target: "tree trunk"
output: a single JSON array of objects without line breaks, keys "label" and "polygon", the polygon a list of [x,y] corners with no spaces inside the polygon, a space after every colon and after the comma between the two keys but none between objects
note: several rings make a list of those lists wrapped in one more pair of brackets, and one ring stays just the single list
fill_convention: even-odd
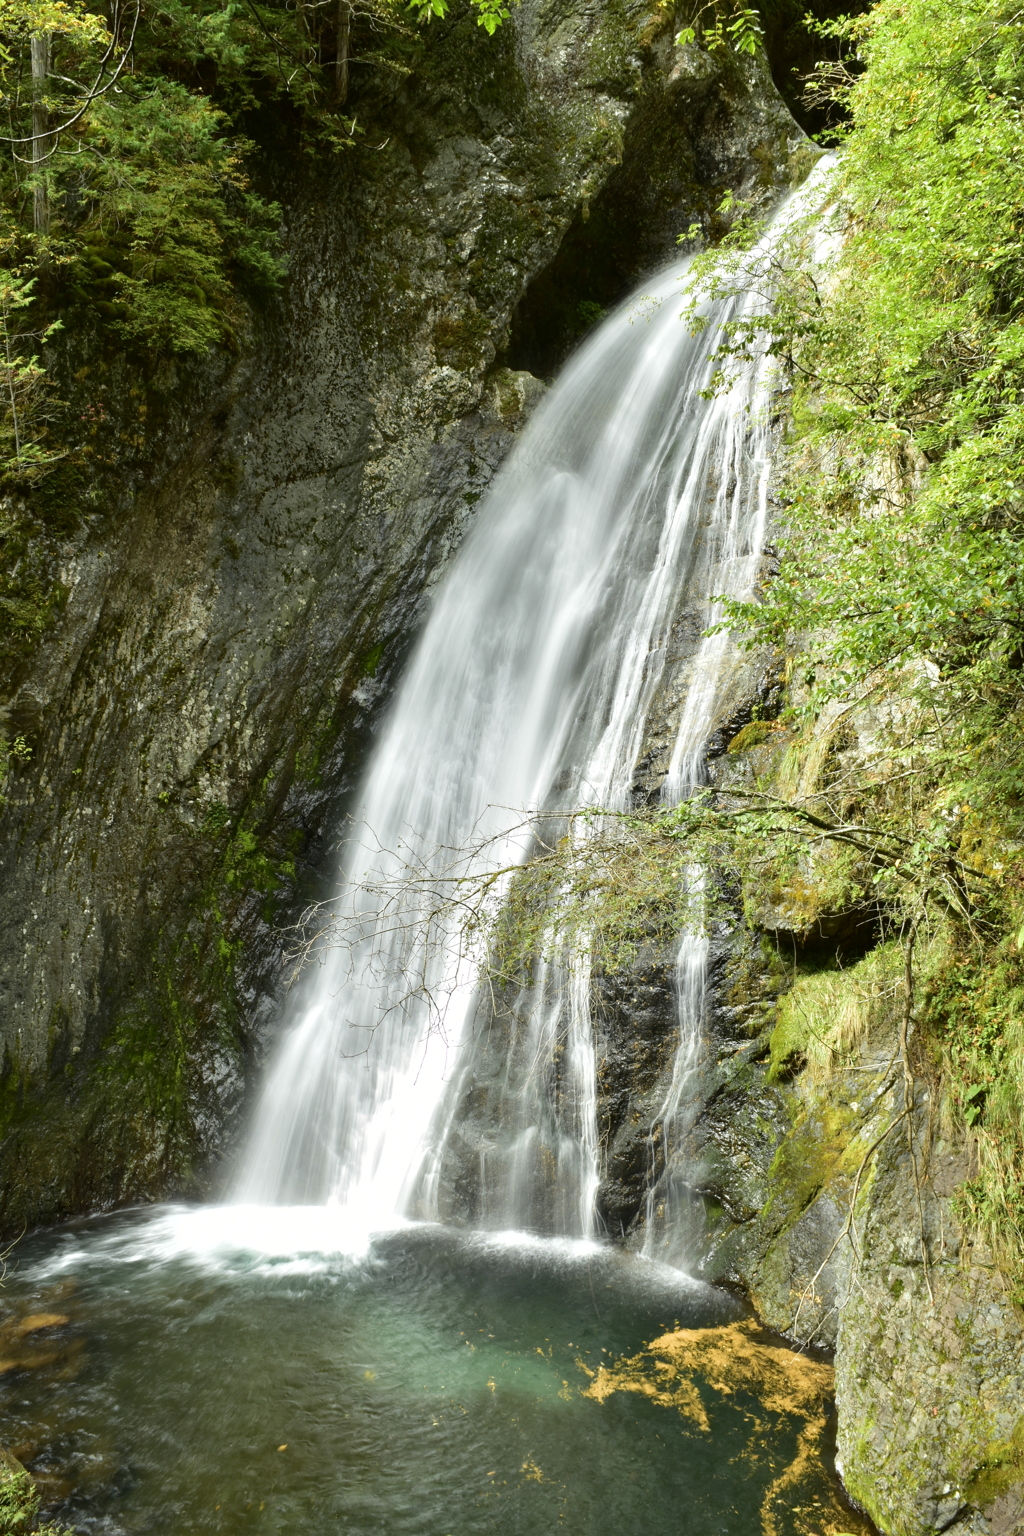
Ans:
[{"label": "tree trunk", "polygon": [[32,111],[33,214],[33,227],[37,235],[46,235],[49,230],[50,211],[44,166],[47,149],[48,114],[45,101],[45,85],[50,65],[50,38],[48,34],[31,38]]},{"label": "tree trunk", "polygon": [[351,20],[351,7],[350,0],[337,0],[336,45],[334,96],[337,105],[343,105],[347,99],[349,80],[349,47]]}]

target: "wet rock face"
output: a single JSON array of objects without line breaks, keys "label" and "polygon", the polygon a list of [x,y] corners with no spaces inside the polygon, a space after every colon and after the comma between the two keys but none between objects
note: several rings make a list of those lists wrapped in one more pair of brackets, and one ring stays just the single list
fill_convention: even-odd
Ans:
[{"label": "wet rock face", "polygon": [[[423,60],[410,79],[365,75],[354,96],[367,147],[314,163],[280,154],[266,172],[284,206],[290,277],[283,300],[254,318],[251,345],[242,361],[213,360],[164,383],[159,403],[102,484],[102,498],[58,552],[66,601],[35,653],[7,683],[8,729],[29,738],[32,758],[13,767],[4,810],[0,907],[0,1008],[2,1012],[0,1218],[8,1227],[130,1198],[201,1186],[242,1104],[247,1074],[274,1015],[281,973],[274,919],[314,895],[378,711],[431,589],[536,392],[530,378],[500,366],[513,311],[527,301],[535,333],[553,313],[540,282],[570,231],[610,298],[673,250],[675,233],[718,204],[725,187],[770,198],[785,188],[807,151],[759,61],[727,62],[675,47],[663,13],[610,0],[588,7],[533,0],[491,41],[466,16],[432,24]],[[127,412],[130,378],[93,358],[97,388]]]},{"label": "wet rock face", "polygon": [[651,1136],[667,1086],[679,1040],[679,1016],[674,974],[675,948],[643,949],[628,972],[596,978],[592,991],[593,1022],[598,1088],[598,1140],[603,1152],[597,1211],[606,1231],[623,1239],[642,1226],[648,1190],[660,1171],[659,1145]]},{"label": "wet rock face", "polygon": [[[944,1139],[928,1072],[922,1062],[909,1116],[891,1015],[872,1016],[849,1054],[824,1073],[779,1047],[785,997],[800,958],[804,974],[828,966],[827,945],[846,958],[830,972],[867,992],[878,983],[857,981],[857,961],[871,962],[863,931],[850,934],[827,921],[809,935],[801,903],[781,901],[752,911],[772,927],[758,935],[741,924],[720,936],[704,1033],[704,1062],[683,1154],[705,1215],[691,1235],[691,1264],[707,1279],[742,1286],[764,1321],[799,1343],[835,1349],[838,1463],[848,1492],[887,1536],[922,1536],[939,1531],[1016,1536],[1024,1529],[1024,1334],[1020,1311],[990,1254],[958,1224],[954,1193],[971,1171],[965,1152]],[[736,732],[710,771],[715,784],[770,782],[787,749],[784,731],[773,742],[748,728]]]},{"label": "wet rock face", "polygon": [[847,1488],[870,1509],[880,1527],[899,1536],[948,1530],[1007,1536],[1024,1528],[1024,1321],[988,1251],[966,1239],[949,1208],[949,1196],[969,1172],[966,1159],[942,1143],[927,1145],[927,1105],[922,1094],[915,1147],[916,1175],[906,1138],[894,1136],[880,1163],[865,1212],[857,1250],[844,1253],[837,1350],[838,1454]]},{"label": "wet rock face", "polygon": [[[625,972],[595,978],[592,994],[594,1042],[597,1061],[598,1127],[602,1178],[596,1202],[607,1231],[636,1247],[643,1244],[649,1198],[657,1202],[666,1171],[665,1116],[681,1034],[680,1004],[676,977],[678,942],[643,949]],[[739,1122],[751,1118],[751,1135],[763,1135],[766,1112],[773,1126],[780,1116],[769,1092],[756,1106],[737,1091],[737,1081],[747,1082],[752,1055],[758,1055],[758,1026],[766,1006],[761,978],[739,998],[734,984],[734,933],[722,923],[710,943],[708,986],[697,1059],[677,1113],[671,1114],[674,1137],[685,1136],[672,1152],[670,1173],[678,1193],[683,1188],[694,1211],[739,1205],[748,1219],[764,1202],[767,1186],[763,1174],[752,1189],[744,1190],[744,1171],[752,1168]],[[701,1234],[714,1216],[705,1214],[696,1225]],[[699,1252],[707,1245],[703,1236],[695,1239]],[[743,1151],[733,1160],[730,1151],[743,1144]]]},{"label": "wet rock face", "polygon": [[[971,1172],[965,1152],[945,1139],[926,1061],[916,1063],[916,1097],[908,1115],[896,1030],[904,961],[898,945],[881,945],[878,923],[834,921],[809,887],[800,894],[760,891],[761,901],[729,892],[711,932],[699,1047],[666,1136],[665,1122],[681,1028],[675,966],[680,941],[648,945],[627,970],[592,980],[600,1175],[598,1207],[607,1232],[630,1246],[665,1255],[708,1281],[743,1289],[765,1323],[800,1345],[834,1350],[839,1464],[848,1493],[887,1536],[925,1536],[947,1530],[962,1536],[1021,1536],[1024,1531],[1024,1322],[991,1255],[957,1223],[956,1189]],[[778,677],[754,656],[710,735],[707,770],[713,788],[768,786],[791,765],[792,732],[780,721]],[[657,794],[672,735],[679,681],[689,663],[683,619],[680,641],[651,718],[635,792],[644,800]],[[864,1004],[861,1024],[829,1063],[808,1061],[786,1033],[787,1008],[799,987],[808,1028],[828,1033],[839,1009]],[[852,709],[842,752],[867,754],[873,719]],[[658,1223],[662,1201],[669,1200],[675,1246],[665,1247]],[[810,759],[827,763],[823,742],[804,743]]]}]

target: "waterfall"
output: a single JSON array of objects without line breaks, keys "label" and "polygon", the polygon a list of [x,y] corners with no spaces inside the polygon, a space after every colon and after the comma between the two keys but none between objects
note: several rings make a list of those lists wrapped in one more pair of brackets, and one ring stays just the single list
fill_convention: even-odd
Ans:
[{"label": "waterfall", "polygon": [[[642,1250],[645,1257],[681,1264],[693,1249],[692,1215],[693,1199],[687,1177],[689,1171],[682,1153],[682,1141],[692,1122],[698,1104],[693,1090],[701,1058],[702,1029],[705,1005],[708,940],[703,933],[686,932],[681,937],[674,975],[679,1039],[668,1089],[652,1121],[648,1138],[650,1179],[648,1183]],[[690,878],[698,883],[700,873],[691,870]]]},{"label": "waterfall", "polygon": [[[723,326],[763,297],[704,304],[709,328],[695,337],[680,318],[680,260],[623,304],[579,350],[545,398],[493,484],[437,595],[368,765],[332,908],[346,942],[324,951],[294,990],[283,1038],[270,1065],[235,1189],[235,1198],[253,1203],[337,1204],[355,1225],[378,1227],[404,1212],[433,1217],[459,1096],[488,1032],[477,1027],[479,956],[450,910],[438,911],[431,894],[445,877],[495,872],[495,895],[535,845],[528,817],[585,805],[625,809],[650,705],[663,679],[670,630],[679,613],[696,605],[708,620],[710,593],[747,594],[753,583],[765,535],[769,449],[766,360],[751,361],[728,389],[706,399]],[[586,956],[556,956],[540,965],[515,1011],[521,1025],[502,1069],[503,1124],[477,1152],[478,1218],[485,1224],[589,1235],[598,1174],[595,1073]],[[726,636],[703,638],[691,663],[664,795],[677,802],[699,781],[703,742],[728,678],[732,655]],[[699,1036],[703,969],[699,941],[684,938],[681,964],[692,983],[676,1075]],[[683,1086],[662,1112],[667,1124],[678,1111]],[[764,238],[775,239],[785,208]]]}]

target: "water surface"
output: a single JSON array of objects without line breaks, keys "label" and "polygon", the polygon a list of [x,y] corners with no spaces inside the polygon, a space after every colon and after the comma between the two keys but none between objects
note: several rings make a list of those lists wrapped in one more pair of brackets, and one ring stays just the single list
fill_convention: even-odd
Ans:
[{"label": "water surface", "polygon": [[[818,1463],[770,1498],[799,1457],[801,1418],[767,1411],[754,1395],[699,1386],[708,1427],[637,1389],[588,1398],[597,1371],[637,1352],[668,1328],[718,1328],[744,1316],[737,1300],[666,1267],[597,1244],[502,1234],[482,1236],[417,1224],[355,1241],[339,1213],[329,1210],[159,1207],[78,1222],[19,1244],[4,1286],[4,1439],[43,1479],[58,1514],[82,1532],[363,1536],[374,1531],[417,1536],[545,1536],[557,1530],[580,1536],[750,1536],[862,1529],[840,1511],[827,1471]],[[17,1332],[40,1315],[59,1321]]]}]

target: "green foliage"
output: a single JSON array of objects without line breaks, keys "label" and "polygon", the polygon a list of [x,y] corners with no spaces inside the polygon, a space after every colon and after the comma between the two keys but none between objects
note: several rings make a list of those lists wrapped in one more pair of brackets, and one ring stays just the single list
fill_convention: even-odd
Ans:
[{"label": "green foliage", "polygon": [[477,24],[483,27],[489,35],[493,35],[502,22],[509,19],[511,13],[501,0],[473,0],[474,8],[477,12]]},{"label": "green foliage", "polygon": [[576,304],[576,319],[578,327],[581,331],[587,329],[603,320],[607,312],[606,307],[595,301],[583,299]]},{"label": "green foliage", "polygon": [[737,53],[753,55],[763,46],[763,27],[760,14],[756,9],[740,0],[708,0],[677,36],[676,41],[679,46],[691,45],[699,38],[702,47],[713,52],[729,47]]},{"label": "green foliage", "polygon": [[[488,35],[493,35],[502,23],[510,18],[511,13],[504,0],[471,0],[471,5],[476,14],[477,25],[483,27]],[[449,8],[448,0],[408,0],[408,8],[419,21],[427,23],[434,17],[444,18],[448,14]],[[508,0],[508,4],[517,4],[519,0]]]},{"label": "green foliage", "polygon": [[[892,673],[910,658],[927,658],[944,681],[983,698],[995,683],[1020,696],[1018,651],[1024,634],[1024,609],[1017,585],[1024,488],[1024,349],[1019,322],[1024,285],[1019,236],[1024,215],[1024,44],[1006,5],[979,0],[957,10],[956,27],[937,0],[886,1],[848,27],[867,67],[848,90],[851,119],[832,195],[842,242],[825,261],[808,261],[809,220],[796,225],[787,250],[754,260],[753,280],[775,295],[775,309],[734,327],[722,367],[763,335],[792,371],[800,453],[793,453],[788,478],[787,536],[782,571],[757,613],[739,611],[761,637],[780,638],[811,623],[827,640],[820,649],[833,692],[843,692],[881,667]],[[727,289],[751,258],[734,248],[718,281]],[[734,241],[749,246],[755,230]]]},{"label": "green foliage", "polygon": [[980,1168],[963,1195],[963,1210],[995,1237],[1007,1262],[1024,1259],[1024,996],[1018,950],[1024,881],[1024,600],[1020,585],[1024,528],[1024,116],[1024,38],[1016,11],[1003,0],[881,0],[869,14],[831,29],[857,57],[830,79],[849,114],[840,161],[820,207],[796,223],[781,250],[758,245],[759,227],[739,220],[722,251],[698,260],[697,279],[721,294],[752,286],[765,297],[763,309],[734,324],[718,358],[721,377],[763,343],[782,362],[790,390],[791,439],[783,470],[784,513],[778,574],[753,605],[730,604],[730,623],[752,643],[810,647],[800,666],[802,720],[819,722],[834,700],[856,700],[883,718],[878,765],[856,786],[805,784],[786,798],[862,828],[863,861],[851,874],[877,893],[881,910],[906,934],[946,913],[950,945],[922,1020],[959,1121],[975,1140]]},{"label": "green foliage", "polygon": [[9,1457],[0,1466],[0,1536],[52,1536],[71,1536],[70,1532],[50,1522],[38,1523],[40,1497],[29,1474]]},{"label": "green foliage", "polygon": [[[59,276],[62,295],[105,315],[122,335],[155,352],[198,352],[233,336],[239,315],[234,285],[274,286],[283,274],[277,248],[277,208],[251,192],[241,165],[249,144],[237,132],[237,113],[256,99],[257,82],[272,96],[286,87],[266,70],[285,67],[265,29],[236,14],[242,8],[170,3],[158,10],[114,8],[110,19],[85,7],[6,0],[0,8],[0,85],[10,118],[10,157],[0,181],[10,232],[7,244],[24,269],[36,262],[44,301]],[[34,43],[44,45],[46,63],[29,76],[29,55]],[[304,101],[309,95],[293,85],[292,96]],[[198,83],[204,75],[213,82],[205,91]]]},{"label": "green foliage", "polygon": [[[6,129],[0,175],[0,478],[19,485],[40,476],[60,454],[45,442],[54,407],[45,370],[46,344],[63,321],[70,331],[88,324],[144,358],[205,353],[213,346],[237,345],[245,325],[246,299],[266,297],[281,284],[280,208],[253,187],[254,146],[242,130],[243,121],[267,123],[269,111],[297,148],[322,157],[352,147],[362,130],[345,112],[351,59],[409,72],[395,51],[415,35],[408,22],[447,14],[447,0],[299,0],[107,0],[0,0],[0,86]],[[504,0],[470,0],[479,24],[491,34],[511,15]]]},{"label": "green foliage", "polygon": [[276,251],[277,208],[252,194],[240,167],[245,141],[224,137],[225,115],[174,80],[125,80],[115,107],[108,95],[93,108],[90,138],[97,152],[84,170],[68,166],[79,220],[63,252],[72,294],[104,312],[124,337],[158,351],[196,352],[233,338],[239,313],[234,287],[240,280],[248,290],[272,290],[283,273]]},{"label": "green foliage", "polygon": [[[42,437],[54,401],[38,349],[61,327],[59,320],[33,328],[28,316],[35,297],[36,278],[25,275],[25,268],[0,268],[0,398],[4,407],[0,422],[0,471],[13,472],[23,484],[41,476],[61,454],[45,446]],[[15,243],[8,238],[8,252]]]},{"label": "green foliage", "polygon": [[28,1532],[32,1527],[32,1521],[38,1505],[38,1495],[30,1477],[23,1469],[16,1470],[5,1464],[0,1470],[0,1532]]}]

